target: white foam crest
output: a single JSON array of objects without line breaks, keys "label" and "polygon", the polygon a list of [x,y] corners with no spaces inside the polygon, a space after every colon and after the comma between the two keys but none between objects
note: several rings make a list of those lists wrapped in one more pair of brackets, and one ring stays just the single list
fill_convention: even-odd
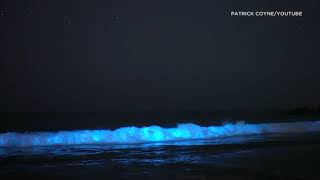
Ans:
[{"label": "white foam crest", "polygon": [[37,146],[67,145],[88,144],[126,144],[150,142],[160,142],[181,140],[204,139],[224,137],[243,135],[247,135],[271,133],[288,133],[311,132],[320,131],[320,121],[314,121],[312,122],[302,122],[280,123],[251,124],[247,124],[243,122],[229,123],[219,126],[215,126],[203,127],[192,123],[184,124],[180,124],[174,128],[163,128],[159,126],[139,127],[123,127],[112,131],[110,130],[80,130],[51,132],[41,132],[23,133],[9,132],[0,134],[0,147],[14,147]]}]

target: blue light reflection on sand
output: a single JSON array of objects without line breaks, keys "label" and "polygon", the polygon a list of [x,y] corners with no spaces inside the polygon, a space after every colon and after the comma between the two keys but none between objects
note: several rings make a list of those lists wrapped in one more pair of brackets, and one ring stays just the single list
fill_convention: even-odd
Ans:
[{"label": "blue light reflection on sand", "polygon": [[221,126],[216,126],[202,127],[198,125],[190,123],[186,124],[180,124],[174,128],[163,128],[158,126],[140,127],[123,127],[113,131],[109,130],[78,130],[70,131],[48,132],[21,133],[9,132],[0,134],[0,147],[15,147],[38,146],[67,145],[90,144],[127,144],[151,142],[161,142],[174,141],[198,139],[205,139],[243,135],[249,135],[273,133],[287,133],[310,132],[320,131],[320,121],[315,121],[313,122],[302,122],[280,123],[254,124],[247,124],[243,122],[225,124]]}]

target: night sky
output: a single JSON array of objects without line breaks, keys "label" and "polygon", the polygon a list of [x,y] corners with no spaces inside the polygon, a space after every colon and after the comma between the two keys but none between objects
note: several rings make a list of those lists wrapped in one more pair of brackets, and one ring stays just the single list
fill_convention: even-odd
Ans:
[{"label": "night sky", "polygon": [[[255,110],[292,108],[302,106],[312,106],[320,104],[320,34],[320,3],[316,0],[297,0],[285,1],[273,0],[247,1],[226,0],[220,1],[211,0],[187,1],[140,0],[136,1],[110,0],[32,0],[24,1],[0,0],[0,112],[95,112],[118,111],[209,111],[219,109],[248,109]],[[303,17],[230,17],[231,10],[282,10],[303,11]]]}]

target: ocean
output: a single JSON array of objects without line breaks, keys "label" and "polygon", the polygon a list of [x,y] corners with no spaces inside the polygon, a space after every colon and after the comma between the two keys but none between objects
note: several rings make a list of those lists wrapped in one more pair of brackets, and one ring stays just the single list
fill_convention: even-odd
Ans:
[{"label": "ocean", "polygon": [[[320,122],[315,119],[306,118],[280,119],[284,117],[275,117],[271,120],[265,117],[260,121],[254,119],[224,120],[211,122],[207,119],[203,120],[192,120],[184,121],[173,116],[177,123],[173,121],[154,121],[143,124],[146,120],[137,123],[133,119],[131,125],[124,125],[131,122],[126,120],[121,123],[113,123],[114,127],[107,125],[97,129],[94,125],[86,129],[75,125],[69,129],[57,125],[48,129],[48,126],[39,126],[39,131],[20,129],[13,131],[2,131],[0,135],[0,179],[23,179],[27,178],[34,179],[92,179],[223,179],[232,180],[253,179],[257,180],[276,179],[302,179],[311,180],[319,179],[320,175],[318,163],[320,159]],[[100,124],[96,120],[92,120],[91,124]],[[6,124],[8,130],[11,124]]]}]

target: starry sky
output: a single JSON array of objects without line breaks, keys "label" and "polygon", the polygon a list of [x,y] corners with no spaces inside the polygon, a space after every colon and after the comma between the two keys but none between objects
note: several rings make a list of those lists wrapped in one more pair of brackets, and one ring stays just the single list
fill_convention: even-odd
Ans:
[{"label": "starry sky", "polygon": [[[141,0],[135,1],[113,0],[34,0],[22,1],[0,0],[0,112],[95,112],[118,111],[208,111],[220,109],[249,109],[253,110],[270,109],[283,109],[301,106],[311,106],[318,105],[320,101],[320,57],[319,53],[320,31],[319,4],[318,0],[293,0],[289,1],[269,0],[226,0],[222,1],[210,0],[189,1]],[[276,10],[303,11],[303,17],[230,17],[231,10]]]}]

